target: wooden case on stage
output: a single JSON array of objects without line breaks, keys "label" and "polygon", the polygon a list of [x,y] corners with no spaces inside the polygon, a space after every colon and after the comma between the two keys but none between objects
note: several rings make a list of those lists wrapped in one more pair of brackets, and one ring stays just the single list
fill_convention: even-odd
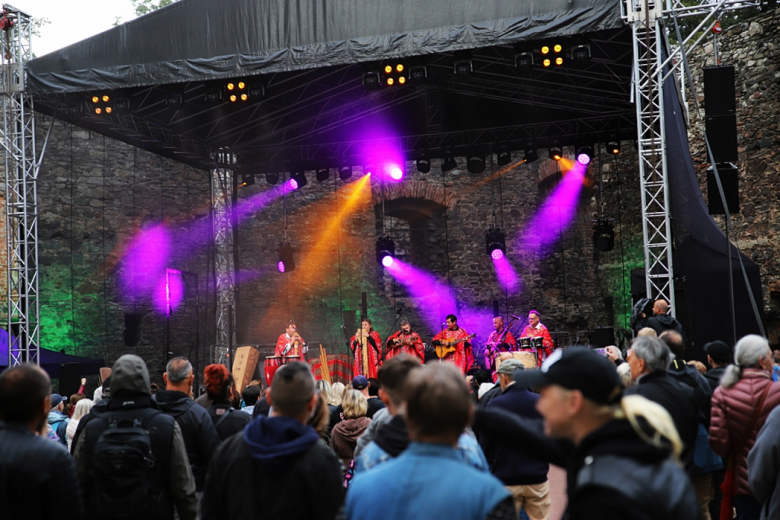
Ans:
[{"label": "wooden case on stage", "polygon": [[233,365],[232,372],[235,382],[237,391],[241,393],[246,386],[252,381],[255,370],[260,357],[260,352],[252,346],[243,346],[236,349]]}]

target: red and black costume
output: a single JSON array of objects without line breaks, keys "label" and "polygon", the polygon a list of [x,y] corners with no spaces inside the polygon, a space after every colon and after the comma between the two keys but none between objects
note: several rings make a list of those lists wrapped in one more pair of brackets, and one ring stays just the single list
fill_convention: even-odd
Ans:
[{"label": "red and black costume", "polygon": [[457,339],[462,340],[455,345],[455,351],[446,355],[442,360],[454,363],[464,375],[472,366],[474,362],[471,345],[467,340],[469,335],[464,329],[460,328],[453,331],[448,328],[443,330],[433,338],[432,343],[435,347],[441,345],[441,340],[450,340]]},{"label": "red and black costume", "polygon": [[493,370],[495,365],[495,359],[500,352],[514,351],[517,350],[516,340],[511,332],[507,328],[503,328],[499,331],[493,331],[489,336],[485,348],[484,354],[486,359],[486,363],[490,370]]},{"label": "red and black costume", "polygon": [[368,357],[368,373],[364,373],[363,362],[363,346],[361,341],[356,335],[351,338],[350,343],[351,348],[355,356],[355,360],[353,370],[354,376],[363,375],[369,378],[376,378],[379,366],[381,365],[383,359],[381,338],[377,331],[371,330],[366,340],[366,344]]},{"label": "red and black costume", "polygon": [[[286,357],[295,356],[295,347],[291,338],[286,332],[278,337],[274,353],[274,356],[282,356]],[[300,338],[298,348],[297,357],[299,357],[301,362],[306,362],[306,353],[308,349],[305,344],[303,338]]]},{"label": "red and black costume", "polygon": [[[386,344],[385,359],[389,359],[398,354],[405,353],[416,357],[423,361],[425,356],[424,347],[422,340],[416,332],[408,332],[400,330],[388,337]],[[395,340],[401,341],[396,344]]]},{"label": "red and black costume", "polygon": [[[548,329],[543,324],[538,323],[536,327],[529,325],[524,329],[520,337],[523,338],[527,337],[532,338],[541,337],[543,340],[543,347],[537,352],[538,366],[541,366],[542,362],[553,352],[554,344]],[[520,349],[524,351],[529,349]],[[532,349],[531,351],[536,351]]]}]

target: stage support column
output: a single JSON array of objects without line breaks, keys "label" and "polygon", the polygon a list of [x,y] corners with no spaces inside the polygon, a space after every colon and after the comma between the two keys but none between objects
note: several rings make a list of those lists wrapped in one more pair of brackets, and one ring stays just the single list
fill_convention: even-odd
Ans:
[{"label": "stage support column", "polygon": [[235,280],[232,190],[235,158],[231,152],[221,151],[214,155],[215,164],[211,177],[212,201],[212,223],[213,227],[216,311],[216,332],[215,343],[212,355],[212,362],[232,365],[229,355],[229,348],[235,344],[235,315],[232,311],[235,306]]},{"label": "stage support column", "polygon": [[[0,38],[0,94],[3,106],[3,122],[0,127],[2,144],[5,151],[5,190],[7,245],[7,324],[9,350],[8,355],[9,367],[28,362],[39,364],[40,333],[39,325],[37,174],[45,148],[45,143],[36,161],[35,122],[32,97],[26,94],[25,65],[31,58],[32,17],[6,4],[5,20]],[[11,334],[17,339],[11,342]]]}]

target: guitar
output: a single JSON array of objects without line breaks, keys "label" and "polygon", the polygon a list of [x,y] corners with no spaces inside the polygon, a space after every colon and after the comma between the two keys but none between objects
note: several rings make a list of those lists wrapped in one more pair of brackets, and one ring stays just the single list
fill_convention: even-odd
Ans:
[{"label": "guitar", "polygon": [[452,353],[456,351],[455,345],[459,343],[473,339],[476,337],[476,334],[471,334],[464,338],[444,340],[446,339],[439,340],[441,344],[435,346],[437,356],[441,359]]}]

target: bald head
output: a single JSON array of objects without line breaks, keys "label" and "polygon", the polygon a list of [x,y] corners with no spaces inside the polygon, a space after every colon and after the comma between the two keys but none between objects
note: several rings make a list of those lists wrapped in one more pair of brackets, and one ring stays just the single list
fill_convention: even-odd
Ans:
[{"label": "bald head", "polygon": [[668,309],[668,303],[664,299],[660,299],[655,301],[653,308],[653,313],[656,315],[662,315],[667,313]]},{"label": "bald head", "polygon": [[663,340],[677,359],[682,359],[684,355],[685,345],[682,335],[676,331],[672,330],[666,330],[660,334],[659,339]]}]

